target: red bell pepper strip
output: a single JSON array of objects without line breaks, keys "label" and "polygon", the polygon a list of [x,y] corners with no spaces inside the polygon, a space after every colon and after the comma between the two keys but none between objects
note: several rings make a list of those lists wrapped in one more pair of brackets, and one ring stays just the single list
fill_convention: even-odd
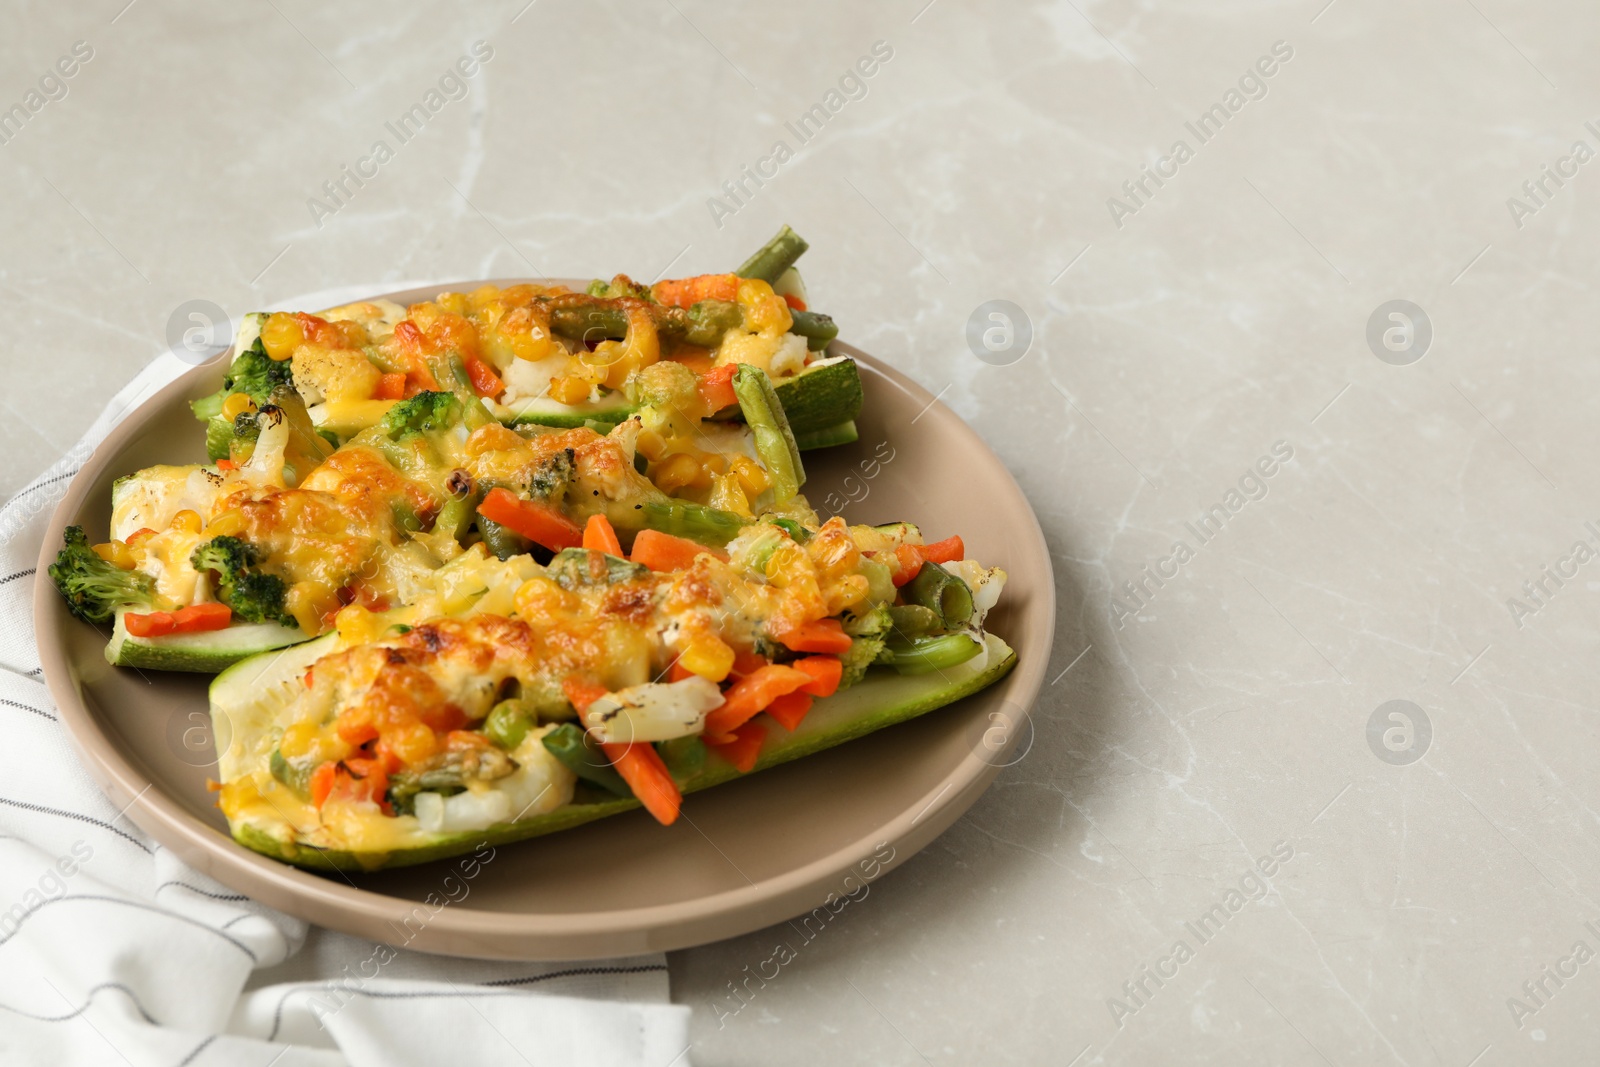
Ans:
[{"label": "red bell pepper strip", "polygon": [[766,730],[760,723],[751,722],[743,725],[733,734],[730,740],[723,742],[707,741],[707,747],[728,761],[742,773],[747,773],[753,769],[758,759],[761,746],[765,738]]},{"label": "red bell pepper strip", "polygon": [[739,402],[731,380],[739,368],[737,362],[712,369],[700,377],[698,384],[698,392],[708,413],[715,413]]},{"label": "red bell pepper strip", "polygon": [[704,735],[711,738],[722,738],[731,735],[741,726],[770,705],[775,698],[796,691],[811,681],[811,676],[792,667],[772,664],[760,668],[736,681],[724,694],[724,702],[709,713],[704,726]]},{"label": "red bell pepper strip", "polygon": [[505,384],[490,365],[480,359],[470,359],[466,361],[465,368],[474,390],[478,396],[491,399],[500,395],[505,389]]},{"label": "red bell pepper strip", "polygon": [[774,699],[765,709],[766,713],[790,731],[797,727],[811,708],[815,697],[802,689]]}]

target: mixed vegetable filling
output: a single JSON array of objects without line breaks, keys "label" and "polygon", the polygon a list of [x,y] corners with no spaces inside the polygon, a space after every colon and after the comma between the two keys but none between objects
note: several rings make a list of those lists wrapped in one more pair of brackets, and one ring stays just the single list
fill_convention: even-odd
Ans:
[{"label": "mixed vegetable filling", "polygon": [[481,541],[435,572],[410,606],[378,612],[353,604],[337,612],[335,649],[315,660],[287,701],[275,747],[255,772],[225,784],[220,801],[231,819],[268,804],[305,843],[334,849],[374,838],[401,843],[409,836],[482,830],[606,796],[635,797],[663,824],[676,820],[681,784],[712,758],[751,771],[770,737],[799,727],[816,701],[860,681],[875,663],[906,673],[949,670],[986,654],[981,623],[1004,583],[1004,574],[966,559],[959,536],[927,545],[910,524],[873,527],[767,517],[747,525],[720,549],[647,527],[633,535],[631,550],[602,510],[560,534],[576,538],[541,563],[528,553],[497,560]]}]

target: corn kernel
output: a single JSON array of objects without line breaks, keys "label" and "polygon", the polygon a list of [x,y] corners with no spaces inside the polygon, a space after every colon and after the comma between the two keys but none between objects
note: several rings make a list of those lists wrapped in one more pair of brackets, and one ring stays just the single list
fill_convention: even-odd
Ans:
[{"label": "corn kernel", "polygon": [[501,297],[501,290],[496,286],[489,284],[481,286],[468,295],[467,300],[470,307],[476,312],[499,302]]},{"label": "corn kernel", "polygon": [[270,315],[261,328],[260,337],[265,350],[270,359],[281,362],[291,358],[296,348],[305,341],[303,330],[294,316],[285,312],[277,312]]},{"label": "corn kernel", "polygon": [[549,623],[562,614],[573,610],[576,606],[576,597],[547,577],[537,576],[523,583],[518,589],[514,597],[514,603],[518,616],[530,624]]},{"label": "corn kernel", "polygon": [[568,375],[554,378],[550,385],[549,394],[552,399],[565,404],[578,404],[588,399],[591,388],[590,383],[577,376]]},{"label": "corn kernel", "polygon": [[652,479],[661,490],[669,494],[676,490],[692,485],[702,478],[704,472],[701,463],[693,457],[679,452],[655,465],[652,472]]},{"label": "corn kernel", "polygon": [[712,489],[707,504],[712,508],[733,513],[747,520],[753,521],[755,517],[749,505],[748,498],[739,484],[737,476],[733,474],[717,474],[712,477]]},{"label": "corn kernel", "polygon": [[223,402],[221,410],[222,415],[231,422],[236,419],[239,415],[256,411],[256,406],[248,394],[242,393],[232,393]]},{"label": "corn kernel", "polygon": [[535,322],[524,332],[512,333],[511,346],[515,358],[532,361],[542,360],[555,353],[556,345],[550,333]]},{"label": "corn kernel", "polygon": [[636,439],[636,451],[642,454],[650,461],[658,461],[665,456],[668,446],[667,442],[661,434],[653,430],[646,429],[639,432]]},{"label": "corn kernel", "polygon": [[441,747],[439,739],[430,727],[421,722],[412,722],[383,731],[383,742],[404,764],[411,765],[419,763],[434,755]]},{"label": "corn kernel", "polygon": [[804,550],[791,542],[785,541],[778,545],[769,558],[764,569],[765,575],[776,584],[784,585],[795,576],[801,567],[809,562]]},{"label": "corn kernel", "polygon": [[468,298],[463,294],[456,292],[443,292],[438,295],[436,303],[443,310],[458,315],[466,315],[469,310]]},{"label": "corn kernel", "polygon": [[228,509],[211,519],[205,526],[206,533],[210,536],[237,536],[245,529],[245,519],[243,513],[237,509]]},{"label": "corn kernel", "polygon": [[296,759],[311,754],[315,748],[319,729],[316,724],[308,720],[299,720],[286,727],[281,736],[278,749],[286,759]]},{"label": "corn kernel", "polygon": [[747,496],[754,497],[770,488],[770,479],[764,470],[753,460],[746,456],[735,456],[729,463],[730,470],[737,476]]},{"label": "corn kernel", "polygon": [[684,668],[703,678],[713,682],[720,682],[725,679],[732,668],[735,658],[735,652],[715,634],[704,633],[694,637],[680,655],[679,662]]},{"label": "corn kernel", "polygon": [[382,635],[384,620],[371,611],[359,604],[350,604],[339,610],[335,616],[334,625],[343,643],[351,645],[368,643],[375,640]]},{"label": "corn kernel", "polygon": [[125,542],[115,540],[110,542],[92,546],[94,552],[102,559],[123,570],[132,570],[135,565],[134,555]]},{"label": "corn kernel", "polygon": [[307,580],[293,583],[285,597],[285,608],[304,632],[314,636],[323,631],[322,619],[328,612],[336,610],[340,606],[335,591],[325,583]]},{"label": "corn kernel", "polygon": [[182,509],[174,515],[171,524],[171,528],[180,530],[192,534],[200,534],[203,524],[202,519],[198,513],[189,509]]}]

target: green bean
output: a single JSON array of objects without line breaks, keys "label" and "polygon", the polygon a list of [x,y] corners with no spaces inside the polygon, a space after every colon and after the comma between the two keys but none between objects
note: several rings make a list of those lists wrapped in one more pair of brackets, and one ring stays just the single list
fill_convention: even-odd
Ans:
[{"label": "green bean", "polygon": [[407,501],[403,499],[397,499],[391,503],[391,510],[395,527],[401,530],[414,533],[422,530],[422,522],[413,506]]},{"label": "green bean", "polygon": [[974,609],[972,594],[964,581],[948,572],[938,564],[930,561],[924,562],[916,577],[903,587],[902,592],[907,602],[929,608],[938,615],[945,629],[954,629],[964,624],[970,619]]},{"label": "green bean", "polygon": [[739,277],[761,279],[772,285],[792,266],[810,245],[785,223],[778,233],[741,265],[735,272]]},{"label": "green bean", "polygon": [[918,604],[908,604],[899,606],[891,606],[889,610],[892,621],[893,632],[897,635],[908,639],[923,635],[942,628],[942,621],[938,613],[928,607]]},{"label": "green bean", "polygon": [[301,761],[292,762],[286,759],[278,749],[273,749],[269,763],[271,776],[303,799],[308,796],[308,786],[311,769]]},{"label": "green bean", "polygon": [[767,374],[752,364],[741,364],[733,377],[733,386],[746,422],[754,435],[757,452],[770,478],[775,502],[781,505],[794,498],[806,480],[798,447],[781,403]]},{"label": "green bean", "polygon": [[746,526],[745,520],[733,513],[683,501],[643,503],[612,517],[613,526],[633,532],[649,529],[686,538],[709,547],[722,548]]},{"label": "green bean", "polygon": [[517,699],[508,699],[497,703],[491,710],[485,720],[482,731],[497,746],[508,751],[514,750],[519,747],[534,724],[536,717],[532,710],[522,701]]},{"label": "green bean", "polygon": [[[658,331],[664,336],[707,347],[718,345],[728,330],[742,324],[742,312],[737,304],[718,300],[704,300],[687,309],[658,305],[649,307]],[[551,328],[556,334],[586,341],[614,340],[625,338],[627,331],[627,311],[619,301],[604,297],[566,297],[558,298],[563,302],[550,308]]]},{"label": "green bean", "polygon": [[810,539],[811,535],[802,524],[792,519],[767,516],[764,520],[786,532],[792,540],[800,544],[804,544]]},{"label": "green bean", "polygon": [[718,300],[702,300],[691,307],[687,314],[687,326],[682,339],[692,344],[710,347],[718,345],[729,330],[741,326],[743,322],[743,312],[737,303]]},{"label": "green bean", "polygon": [[470,529],[478,505],[482,500],[485,491],[479,486],[473,486],[466,491],[452,495],[441,509],[435,521],[435,529],[448,530],[457,541],[464,541]]},{"label": "green bean", "polygon": [[790,332],[806,338],[808,350],[817,351],[825,349],[829,342],[838,337],[839,329],[831,316],[816,312],[795,309],[791,311],[792,324]]},{"label": "green bean", "polygon": [[499,559],[504,560],[529,552],[531,548],[531,542],[523,536],[480,514],[477,518],[477,524],[485,546]]},{"label": "green bean", "polygon": [[581,548],[565,548],[556,554],[546,568],[546,574],[565,589],[615,584],[639,578],[648,573],[647,567],[599,551]]},{"label": "green bean", "polygon": [[582,340],[622,339],[627,332],[626,315],[621,307],[603,298],[596,298],[592,304],[569,304],[550,309],[552,331],[560,335]]},{"label": "green bean", "polygon": [[976,639],[965,633],[953,633],[936,636],[924,636],[907,642],[895,641],[885,645],[886,661],[902,674],[921,674],[956,666],[976,656],[982,647]]},{"label": "green bean", "polygon": [[547,732],[541,739],[546,749],[579,778],[622,797],[632,796],[632,792],[620,775],[610,764],[599,747],[589,740],[585,731],[570,723],[564,723]]}]

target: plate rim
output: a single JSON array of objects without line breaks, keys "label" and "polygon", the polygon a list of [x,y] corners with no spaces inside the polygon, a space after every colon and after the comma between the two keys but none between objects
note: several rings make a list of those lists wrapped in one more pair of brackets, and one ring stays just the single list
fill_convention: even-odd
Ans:
[{"label": "plate rim", "polygon": [[[126,414],[108,433],[73,476],[46,525],[38,559],[32,614],[44,680],[84,769],[107,796],[134,824],[194,868],[255,900],[304,920],[383,942],[399,918],[412,915],[421,903],[310,872],[255,853],[201,820],[140,772],[112,736],[98,728],[78,686],[64,642],[53,636],[62,607],[51,582],[44,579],[63,530],[84,506],[90,487],[149,423],[148,411],[170,405],[232,359],[233,347],[179,375]],[[514,960],[579,960],[684,948],[744,934],[813,909],[840,880],[888,842],[897,847],[874,879],[909,859],[955,822],[997,777],[1004,764],[986,761],[969,752],[943,782],[867,834],[803,865],[703,897],[618,910],[552,913],[509,912],[454,905],[438,909],[405,947],[438,954]],[[926,405],[923,414],[966,435],[1006,477],[1002,487],[1014,497],[1028,521],[1016,534],[1042,563],[1046,582],[1029,593],[1042,599],[1043,634],[1011,643],[1020,660],[1005,680],[966,699],[993,698],[1003,690],[1029,726],[1053,644],[1056,595],[1052,560],[1036,513],[1004,463],[983,438],[933,394],[906,375],[853,345],[835,340],[832,346]],[[513,284],[513,279],[438,284],[369,296],[403,303],[446,290],[464,291],[482,284]]]}]

